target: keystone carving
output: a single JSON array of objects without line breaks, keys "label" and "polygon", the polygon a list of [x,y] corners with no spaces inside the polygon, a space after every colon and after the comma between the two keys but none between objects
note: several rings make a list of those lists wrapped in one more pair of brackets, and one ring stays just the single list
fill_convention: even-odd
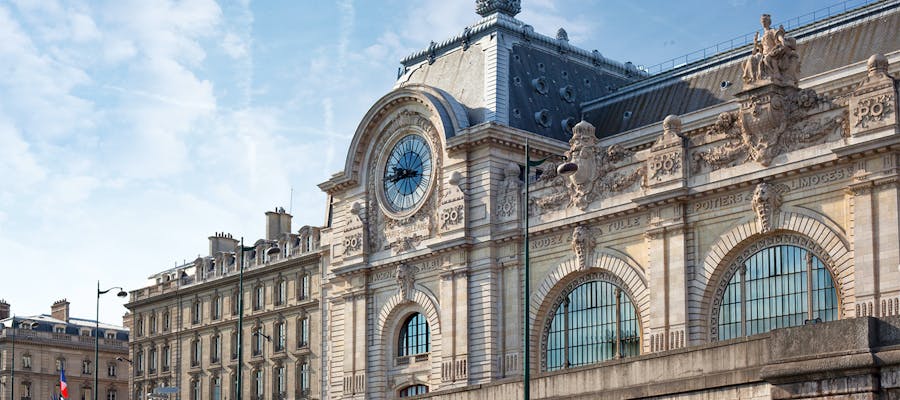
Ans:
[{"label": "keystone carving", "polygon": [[796,87],[800,68],[800,59],[796,49],[797,43],[795,38],[786,36],[783,25],[776,29],[771,28],[771,16],[765,13],[761,17],[763,32],[761,38],[758,31],[755,35],[752,54],[744,63],[742,77],[745,90],[769,84],[792,86]]},{"label": "keystone carving", "polygon": [[592,253],[595,245],[595,241],[588,227],[581,225],[573,229],[572,244],[573,253],[575,253],[578,270],[582,271],[587,269],[587,263],[589,255]]},{"label": "keystone carving", "polygon": [[647,169],[640,167],[629,172],[616,172],[623,167],[622,162],[631,159],[634,153],[616,145],[601,147],[595,133],[595,127],[586,121],[580,121],[573,129],[573,136],[570,142],[570,150],[566,152],[567,159],[578,165],[578,170],[567,178],[557,175],[552,165],[546,169],[550,172],[544,174],[541,178],[545,185],[553,188],[550,194],[538,198],[534,201],[540,210],[555,209],[573,205],[584,211],[593,202],[611,194],[623,191],[640,180],[643,184]]},{"label": "keystone carving", "polygon": [[775,215],[779,212],[782,202],[782,194],[788,190],[787,186],[782,184],[772,185],[765,183],[759,183],[754,191],[751,203],[752,208],[756,214],[761,233],[766,233],[772,230]]},{"label": "keystone carving", "polygon": [[413,268],[406,264],[399,264],[395,273],[395,276],[398,287],[398,292],[403,300],[408,301],[413,301],[412,295],[415,277]]}]

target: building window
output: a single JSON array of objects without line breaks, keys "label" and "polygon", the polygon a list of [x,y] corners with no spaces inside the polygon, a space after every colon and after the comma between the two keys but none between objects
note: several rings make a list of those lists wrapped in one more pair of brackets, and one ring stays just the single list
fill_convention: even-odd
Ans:
[{"label": "building window", "polygon": [[157,350],[155,346],[150,348],[148,358],[148,370],[150,374],[155,373],[157,368],[158,363],[157,356]]},{"label": "building window", "polygon": [[556,309],[550,324],[546,348],[546,367],[548,371],[596,363],[615,358],[632,356],[640,354],[640,340],[638,320],[636,311],[630,298],[616,285],[603,281],[589,281],[578,286],[563,299]]},{"label": "building window", "polygon": [[31,382],[26,381],[21,384],[22,400],[31,400],[32,394],[32,386]]},{"label": "building window", "polygon": [[140,376],[143,372],[144,364],[144,357],[143,350],[139,350],[141,351],[138,351],[135,359],[135,374]]},{"label": "building window", "polygon": [[58,327],[54,327],[54,332],[57,333],[63,334],[65,333],[65,329],[64,327],[56,326]]},{"label": "building window", "polygon": [[113,340],[115,340],[116,336],[115,332],[107,332],[106,335],[106,339]]},{"label": "building window", "polygon": [[22,368],[25,369],[31,369],[32,361],[31,356],[30,354],[26,354],[22,356]]},{"label": "building window", "polygon": [[138,400],[142,400],[144,399],[143,390],[141,385],[136,385],[134,389],[134,399]]},{"label": "building window", "polygon": [[116,400],[117,398],[117,393],[116,389],[108,389],[107,392],[107,400]]},{"label": "building window", "polygon": [[108,366],[108,377],[116,377],[117,375],[117,365],[114,363],[109,363]]},{"label": "building window", "polygon": [[231,334],[231,359],[234,360],[238,358],[238,336],[237,327],[235,327]]},{"label": "building window", "polygon": [[81,389],[81,400],[91,400],[93,399],[92,392],[92,388],[87,386],[83,386]]},{"label": "building window", "polygon": [[306,238],[306,252],[312,251],[313,249],[313,239],[312,234],[309,234]]},{"label": "building window", "polygon": [[155,313],[150,315],[149,322],[149,328],[150,334],[155,334],[157,331],[157,319]]},{"label": "building window", "polygon": [[200,365],[201,355],[202,357],[201,350],[201,342],[199,338],[195,338],[191,343],[191,366],[195,367]]},{"label": "building window", "polygon": [[299,291],[298,295],[300,300],[307,300],[310,296],[310,275],[304,273],[300,278]]},{"label": "building window", "polygon": [[308,347],[309,343],[309,316],[303,316],[298,321],[298,348]]},{"label": "building window", "polygon": [[261,310],[264,305],[264,287],[262,284],[258,284],[254,287],[253,294],[253,311]]},{"label": "building window", "polygon": [[278,321],[275,325],[275,330],[274,351],[280,352],[285,350],[286,338],[286,332],[285,325],[284,321]]},{"label": "building window", "polygon": [[144,332],[144,326],[143,317],[140,315],[138,315],[136,323],[136,332],[138,337],[143,336]]},{"label": "building window", "polygon": [[192,318],[192,324],[200,324],[202,317],[202,302],[198,299],[193,302],[191,314]]},{"label": "building window", "polygon": [[257,369],[252,373],[253,379],[254,389],[253,393],[255,393],[255,399],[263,399],[264,393],[264,377],[262,369]]},{"label": "building window", "polygon": [[239,313],[241,304],[240,301],[240,297],[238,291],[238,289],[235,289],[232,294],[231,301],[232,311],[232,315],[236,317]]},{"label": "building window", "polygon": [[82,365],[82,374],[85,375],[90,375],[92,372],[91,365],[91,361],[87,360],[83,360]]},{"label": "building window", "polygon": [[211,318],[214,320],[219,320],[221,317],[222,299],[219,295],[215,295],[211,304],[212,310],[212,314]]},{"label": "building window", "polygon": [[276,398],[286,398],[286,382],[285,367],[282,365],[277,365],[274,367],[274,371],[275,379],[274,384],[275,394]]},{"label": "building window", "polygon": [[398,347],[398,356],[406,356],[425,353],[429,352],[430,340],[429,328],[425,317],[420,313],[414,313],[405,320],[400,332]]},{"label": "building window", "polygon": [[217,363],[220,361],[221,353],[221,336],[217,333],[212,336],[211,341],[211,346],[210,363]]},{"label": "building window", "polygon": [[61,358],[61,357],[56,359],[56,369],[58,372],[64,370],[66,366],[65,358]]},{"label": "building window", "polygon": [[298,363],[298,377],[297,384],[299,393],[301,397],[309,395],[310,389],[310,366],[308,360],[304,359]]},{"label": "building window", "polygon": [[287,281],[283,278],[279,278],[276,283],[275,288],[275,304],[279,306],[286,304],[287,288]]},{"label": "building window", "polygon": [[256,326],[253,331],[252,354],[254,356],[262,356],[262,350],[264,346],[264,341],[265,337],[261,330],[262,329],[260,326]]},{"label": "building window", "polygon": [[218,374],[211,379],[211,400],[222,400],[222,379]]},{"label": "building window", "polygon": [[170,367],[170,359],[171,353],[169,345],[165,345],[162,349],[162,370],[164,371],[168,371]]},{"label": "building window", "polygon": [[404,397],[409,397],[428,393],[428,387],[424,385],[419,384],[415,385],[408,386],[404,388],[399,391],[399,397],[403,398]]},{"label": "building window", "polygon": [[838,299],[831,274],[819,258],[804,248],[788,245],[779,245],[760,250],[742,262],[730,278],[723,294],[715,325],[718,329],[718,339],[722,340],[767,332],[777,328],[802,325],[807,320],[830,321],[838,319]]},{"label": "building window", "polygon": [[201,400],[201,384],[199,378],[199,377],[191,380],[190,386],[191,388],[191,400]]},{"label": "building window", "polygon": [[163,330],[165,331],[169,331],[171,327],[170,324],[170,315],[168,311],[166,311],[163,315]]}]

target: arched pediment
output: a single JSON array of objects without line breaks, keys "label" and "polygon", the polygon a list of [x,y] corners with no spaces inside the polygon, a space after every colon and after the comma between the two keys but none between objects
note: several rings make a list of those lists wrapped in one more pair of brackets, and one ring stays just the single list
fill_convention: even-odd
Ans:
[{"label": "arched pediment", "polygon": [[416,109],[423,110],[421,117],[427,119],[437,132],[443,146],[448,138],[455,136],[459,131],[468,127],[469,123],[465,108],[450,95],[442,90],[428,86],[416,84],[397,88],[376,101],[363,118],[357,128],[348,151],[344,169],[327,182],[319,186],[324,190],[330,191],[338,187],[343,187],[360,182],[363,168],[373,143],[378,140],[384,127],[403,109]]}]

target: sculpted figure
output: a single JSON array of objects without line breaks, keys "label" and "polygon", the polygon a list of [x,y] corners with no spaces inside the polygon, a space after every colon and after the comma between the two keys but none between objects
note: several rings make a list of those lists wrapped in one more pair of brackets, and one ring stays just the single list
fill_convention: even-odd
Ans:
[{"label": "sculpted figure", "polygon": [[778,84],[796,85],[800,64],[796,49],[796,39],[785,36],[785,31],[783,25],[776,29],[771,28],[771,18],[769,14],[763,14],[761,18],[763,29],[762,37],[757,32],[754,38],[752,54],[744,63],[742,78],[746,85],[751,85],[755,82],[765,80]]},{"label": "sculpted figure", "polygon": [[752,202],[752,207],[757,215],[757,219],[760,225],[761,232],[767,232],[771,230],[774,214],[779,211],[781,204],[781,196],[778,190],[774,188],[767,183],[759,183],[754,191]]},{"label": "sculpted figure", "polygon": [[398,290],[402,298],[409,301],[412,301],[412,291],[414,283],[414,277],[410,266],[401,263],[397,268],[395,275],[396,281],[398,285]]},{"label": "sculpted figure", "polygon": [[593,247],[595,243],[590,231],[587,227],[580,225],[573,230],[572,244],[572,248],[575,255],[579,270],[583,270],[587,269],[587,259],[589,254],[593,251]]}]

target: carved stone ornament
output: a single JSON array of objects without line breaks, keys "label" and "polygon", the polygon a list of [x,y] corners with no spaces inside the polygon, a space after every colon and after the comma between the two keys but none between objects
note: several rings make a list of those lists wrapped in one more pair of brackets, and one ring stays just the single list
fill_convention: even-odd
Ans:
[{"label": "carved stone ornament", "polygon": [[365,209],[358,203],[353,203],[349,211],[348,221],[343,231],[343,257],[351,257],[363,254],[364,248],[365,216]]},{"label": "carved stone ornament", "polygon": [[888,62],[885,56],[881,54],[875,54],[867,60],[868,73],[850,98],[850,133],[854,136],[861,136],[877,129],[895,125],[897,121],[897,111],[896,82],[894,78],[887,74]]},{"label": "carved stone ornament", "polygon": [[753,209],[757,216],[757,221],[760,227],[760,232],[766,233],[772,230],[775,215],[779,212],[782,202],[782,194],[788,190],[787,186],[782,184],[772,185],[764,182],[757,185],[754,191],[751,203]]},{"label": "carved stone ornament", "polygon": [[476,12],[483,17],[486,17],[497,12],[505,14],[513,17],[521,11],[521,0],[476,0]]},{"label": "carved stone ornament", "polygon": [[518,164],[511,162],[504,167],[504,175],[498,194],[496,213],[499,221],[505,221],[517,219],[522,187],[522,183],[519,177],[520,170]]},{"label": "carved stone ornament", "polygon": [[[391,249],[396,253],[413,249],[425,239],[436,235],[438,226],[437,221],[440,196],[434,194],[438,185],[433,185],[422,206],[414,214],[401,218],[395,218],[385,214],[381,207],[368,207],[366,229],[369,250],[376,251]],[[372,157],[368,169],[372,171],[379,171],[379,156],[386,153],[390,135],[398,133],[417,132],[432,143],[441,143],[438,132],[430,120],[417,112],[409,110],[401,110],[379,131],[377,143],[371,153],[377,156]],[[376,193],[380,190],[378,179],[368,179],[369,204],[378,204]],[[438,153],[433,156],[434,182],[441,182],[443,157]]]},{"label": "carved stone ornament", "polygon": [[439,227],[439,232],[443,233],[464,227],[465,217],[465,195],[461,186],[463,176],[457,171],[452,173],[447,186],[442,192],[440,204],[438,209]]},{"label": "carved stone ornament", "polygon": [[683,177],[683,164],[684,152],[683,141],[681,137],[681,130],[682,124],[680,119],[673,115],[668,115],[663,122],[663,133],[651,148],[647,164],[647,179],[648,183],[651,187],[656,184],[665,183],[677,178]]},{"label": "carved stone ornament", "polygon": [[835,105],[826,99],[820,97],[812,90],[770,85],[741,95],[741,107],[739,111],[720,113],[715,124],[706,131],[708,135],[723,135],[725,139],[724,143],[710,149],[694,152],[692,156],[694,167],[698,172],[704,163],[714,170],[738,164],[747,161],[755,161],[764,166],[770,165],[774,158],[789,151],[801,148],[826,139],[831,133],[839,132],[842,137],[846,137],[846,112],[839,113],[829,112],[838,109]]},{"label": "carved stone ornament", "polygon": [[414,276],[414,268],[406,264],[399,264],[395,273],[395,276],[398,287],[398,292],[403,300],[408,301],[413,301],[412,295],[415,277]]},{"label": "carved stone ornament", "polygon": [[616,172],[624,167],[620,163],[630,159],[635,154],[617,145],[603,147],[599,145],[594,126],[584,120],[573,127],[573,136],[570,142],[570,150],[566,152],[567,159],[578,165],[578,171],[567,177],[558,176],[553,165],[549,166],[546,173],[542,176],[538,186],[551,187],[550,193],[536,198],[534,202],[540,210],[555,209],[573,205],[584,211],[593,202],[607,196],[623,191],[639,181],[643,183],[647,170],[642,166],[630,171]]},{"label": "carved stone ornament", "polygon": [[588,268],[587,263],[589,255],[592,253],[595,245],[595,240],[589,228],[580,224],[573,230],[572,243],[572,249],[575,255],[578,268],[578,270],[585,270]]},{"label": "carved stone ornament", "polygon": [[742,77],[745,90],[769,84],[793,86],[797,86],[800,67],[800,58],[797,52],[797,42],[795,38],[786,36],[783,25],[776,29],[771,28],[771,16],[767,14],[762,14],[761,21],[763,32],[761,37],[757,31],[754,38],[752,54],[744,63]]}]

